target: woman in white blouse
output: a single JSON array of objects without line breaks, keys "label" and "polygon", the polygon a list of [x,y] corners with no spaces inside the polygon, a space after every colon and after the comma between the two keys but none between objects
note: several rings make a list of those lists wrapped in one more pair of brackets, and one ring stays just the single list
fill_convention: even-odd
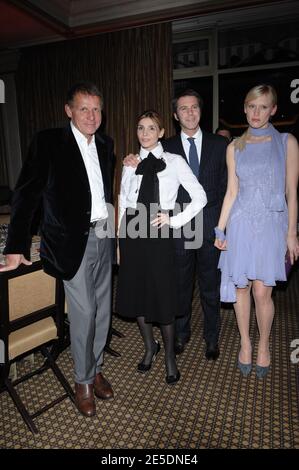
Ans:
[{"label": "woman in white blouse", "polygon": [[[172,229],[180,228],[192,219],[205,205],[207,201],[205,192],[187,163],[181,156],[165,152],[159,140],[165,135],[161,119],[157,112],[151,110],[145,112],[138,118],[137,135],[141,147],[139,157],[140,162],[137,169],[126,165],[123,169],[119,202],[119,229],[120,263],[116,304],[116,310],[122,316],[136,318],[144,342],[145,352],[142,360],[137,367],[138,372],[147,373],[161,348],[159,342],[154,340],[152,323],[158,323],[161,329],[165,352],[166,383],[171,385],[176,383],[181,376],[177,368],[174,350],[174,320],[178,313],[177,308],[175,269],[173,252]],[[190,195],[191,201],[182,212],[175,215],[172,214],[180,185],[184,187]]]}]

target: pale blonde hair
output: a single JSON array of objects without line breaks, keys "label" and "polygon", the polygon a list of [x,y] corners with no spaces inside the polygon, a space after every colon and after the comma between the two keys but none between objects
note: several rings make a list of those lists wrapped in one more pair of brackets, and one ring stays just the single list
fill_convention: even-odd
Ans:
[{"label": "pale blonde hair", "polygon": [[[273,86],[266,84],[260,84],[250,89],[246,96],[244,102],[244,106],[250,101],[254,100],[264,95],[271,95],[273,107],[277,104],[277,95],[276,91]],[[241,151],[245,149],[247,139],[250,137],[250,130],[249,125],[246,130],[239,138],[235,139],[234,144],[235,148]]]}]

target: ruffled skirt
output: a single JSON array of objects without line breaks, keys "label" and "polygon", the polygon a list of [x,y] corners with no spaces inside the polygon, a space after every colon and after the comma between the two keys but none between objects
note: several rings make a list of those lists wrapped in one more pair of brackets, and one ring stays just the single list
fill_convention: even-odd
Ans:
[{"label": "ruffled skirt", "polygon": [[253,219],[236,207],[231,217],[227,227],[227,250],[222,252],[220,258],[218,266],[221,270],[221,302],[236,302],[236,288],[244,288],[248,285],[249,280],[259,280],[263,282],[265,286],[275,286],[277,281],[286,281],[285,261],[287,225],[287,210],[280,212],[268,212]]}]

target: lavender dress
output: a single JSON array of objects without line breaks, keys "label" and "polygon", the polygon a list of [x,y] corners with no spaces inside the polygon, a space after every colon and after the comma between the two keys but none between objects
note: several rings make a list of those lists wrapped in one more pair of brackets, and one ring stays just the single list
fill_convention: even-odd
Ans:
[{"label": "lavender dress", "polygon": [[[227,250],[221,252],[218,266],[221,270],[221,302],[236,302],[236,287],[243,288],[248,285],[248,280],[260,280],[267,286],[275,286],[277,281],[286,281],[285,266],[286,238],[288,223],[288,214],[285,198],[283,204],[283,210],[277,211],[269,211],[266,202],[273,173],[271,165],[271,141],[259,143],[247,143],[243,151],[235,150],[236,173],[239,180],[239,192],[231,210],[226,230]],[[287,133],[281,135],[284,151],[284,160],[286,153]]]}]

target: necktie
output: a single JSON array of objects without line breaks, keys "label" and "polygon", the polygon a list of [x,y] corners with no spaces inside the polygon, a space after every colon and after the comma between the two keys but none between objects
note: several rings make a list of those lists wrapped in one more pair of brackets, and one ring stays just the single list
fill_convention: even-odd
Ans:
[{"label": "necktie", "polygon": [[192,137],[190,137],[186,140],[188,140],[190,144],[189,155],[189,164],[195,176],[198,177],[199,175],[199,163],[196,145],[195,146],[194,138]]}]

